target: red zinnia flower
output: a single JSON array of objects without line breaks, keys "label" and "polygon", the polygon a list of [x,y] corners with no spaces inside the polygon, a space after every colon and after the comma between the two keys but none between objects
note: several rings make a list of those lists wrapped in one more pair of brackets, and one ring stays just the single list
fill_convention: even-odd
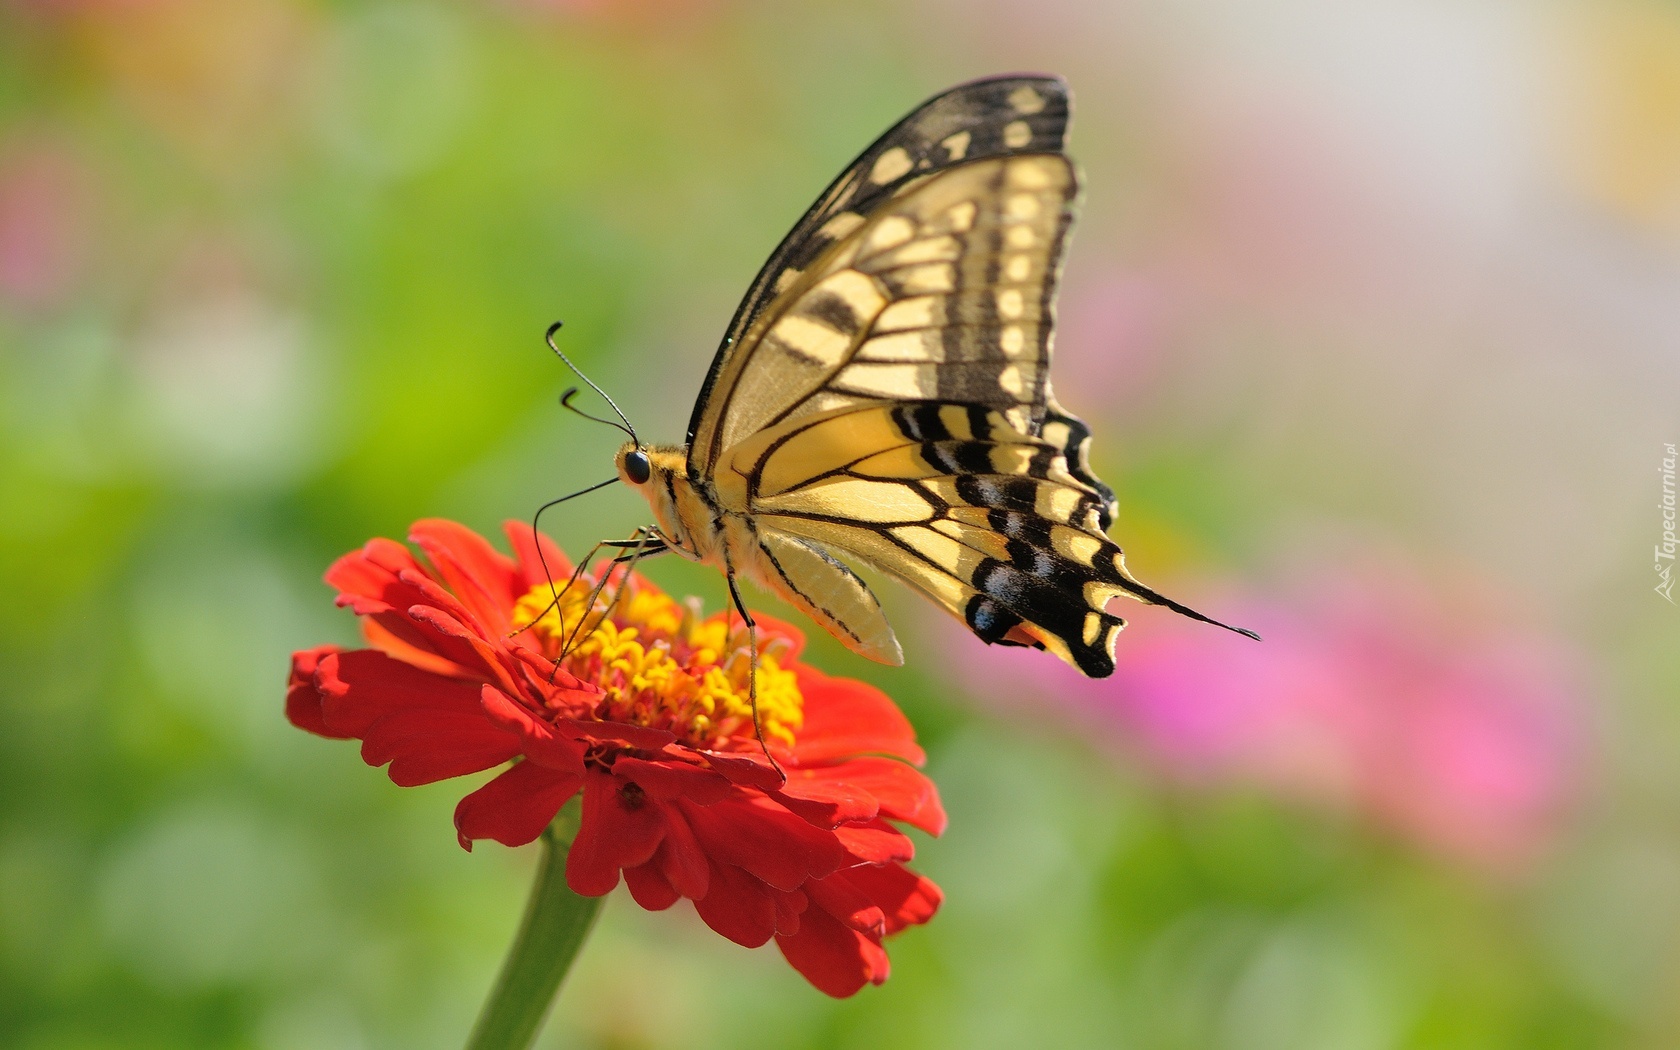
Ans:
[{"label": "red zinnia flower", "polygon": [[[785,784],[763,755],[748,705],[749,659],[745,632],[720,615],[702,619],[697,599],[681,605],[637,576],[624,576],[618,601],[591,600],[588,577],[561,592],[558,606],[528,526],[505,526],[518,558],[509,559],[463,525],[427,519],[410,531],[429,566],[396,541],[379,539],[337,561],[325,577],[362,621],[371,648],[347,652],[330,645],[294,654],[286,710],[293,724],[322,736],[363,739],[362,757],[407,787],[515,763],[459,802],[454,821],[463,847],[482,837],[517,846],[536,839],[570,797],[582,790],[581,825],[567,858],[566,881],[579,895],[602,896],[624,879],[638,904],[657,911],[686,896],[713,930],[749,948],[775,938],[787,960],[820,990],[841,997],[888,976],[883,936],[930,919],[942,899],[937,885],[905,868],[914,848],[895,821],[939,834],[946,822],[935,787],[911,766],[925,759],[908,722],[887,697],[864,683],[829,677],[796,661],[803,639],[793,627],[759,616],[758,703],[765,742],[787,774]],[[563,583],[572,568],[546,538],[541,539],[548,570]],[[587,611],[586,631],[566,649]]]}]

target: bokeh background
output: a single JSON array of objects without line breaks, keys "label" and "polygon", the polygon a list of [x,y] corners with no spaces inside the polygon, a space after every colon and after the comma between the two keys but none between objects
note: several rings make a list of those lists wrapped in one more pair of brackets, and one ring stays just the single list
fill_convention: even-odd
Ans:
[{"label": "bokeh background", "polygon": [[[953,820],[918,862],[949,894],[940,917],[894,942],[892,981],[842,1003],[817,995],[769,949],[749,953],[706,931],[685,906],[654,916],[615,896],[546,1033],[544,1046],[612,1047],[1661,1048],[1680,1044],[1680,611],[1655,592],[1663,443],[1680,441],[1680,4],[1650,0],[916,0],[797,4],[719,0],[332,2],[321,0],[0,0],[0,1012],[4,1047],[446,1048],[460,1044],[518,919],[533,851],[458,848],[448,819],[462,782],[400,791],[344,744],[310,738],[282,721],[282,685],[290,649],[356,635],[318,578],[331,557],[424,516],[451,516],[485,531],[606,474],[616,435],[555,407],[570,378],[540,343],[548,322],[647,432],[674,441],[734,302],[773,244],[844,161],[924,96],[977,74],[1040,68],[1070,77],[1087,192],[1067,271],[1055,375],[1063,401],[1095,424],[1095,464],[1122,497],[1116,532],[1145,581],[1266,634],[1263,645],[1138,607],[1114,678],[1090,683],[1022,651],[987,651],[896,588],[882,588],[910,659],[883,670],[815,640],[817,664],[881,684],[913,715]],[[626,532],[646,515],[634,494],[611,489],[550,519],[568,547]],[[649,573],[666,588],[722,601],[716,574],[660,562]]]}]

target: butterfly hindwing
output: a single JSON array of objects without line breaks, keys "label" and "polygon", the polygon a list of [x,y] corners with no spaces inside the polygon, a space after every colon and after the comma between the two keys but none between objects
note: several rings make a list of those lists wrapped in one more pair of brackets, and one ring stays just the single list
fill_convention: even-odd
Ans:
[{"label": "butterfly hindwing", "polygon": [[1100,496],[1099,530],[1107,532],[1118,509],[1114,491],[1093,475],[1089,460],[1090,429],[1084,421],[1068,413],[1050,396],[1048,400],[1044,421],[1040,428],[1040,437],[1060,448],[1068,470],[1073,476]]},{"label": "butterfly hindwing", "polygon": [[1125,571],[1121,550],[1100,530],[1109,498],[1071,472],[1061,445],[1017,431],[1004,412],[975,405],[922,402],[839,409],[787,424],[734,451],[729,472],[742,480],[750,516],[761,528],[796,537],[867,562],[911,585],[958,617],[987,642],[1046,647],[1091,676],[1111,672],[1113,639],[1124,622],[1103,610],[1115,595],[1142,590]]}]

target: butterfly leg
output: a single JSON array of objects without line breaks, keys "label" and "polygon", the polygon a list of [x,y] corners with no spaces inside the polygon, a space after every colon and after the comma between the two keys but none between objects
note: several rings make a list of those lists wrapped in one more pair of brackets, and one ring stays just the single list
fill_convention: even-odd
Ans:
[{"label": "butterfly leg", "polygon": [[[611,582],[616,571],[618,584],[596,619],[597,628],[610,616],[625,593],[636,564],[644,557],[665,553],[673,548],[655,537],[656,527],[645,526],[637,529],[629,541],[603,541],[604,545],[619,548],[631,548],[628,553],[617,556],[611,560],[591,594],[587,609],[592,609],[597,598]],[[587,611],[578,628],[566,643],[562,656],[583,633],[583,626],[587,619]],[[624,565],[622,572],[617,572],[619,565]]]},{"label": "butterfly leg", "polygon": [[[551,681],[575,643],[584,635],[589,613],[612,578],[616,566],[625,563],[632,567],[641,556],[663,553],[669,546],[653,534],[658,530],[651,526],[643,526],[634,531],[630,539],[622,541],[600,541],[592,547],[568,578],[564,587],[557,587],[550,575],[551,602],[532,619],[533,624],[552,609],[559,609],[562,596],[581,578],[602,548],[631,548],[630,555],[615,557],[593,586],[584,604],[584,610],[576,627],[568,633],[564,621],[564,611],[560,612],[562,645],[559,653],[552,661]],[[608,616],[622,593],[622,585],[596,620],[596,627]],[[620,576],[621,580],[627,579],[631,569],[627,568]],[[530,628],[529,623],[512,634]],[[545,574],[548,569],[544,560]]]},{"label": "butterfly leg", "polygon": [[[510,632],[507,637],[511,638],[531,628],[551,610],[561,610],[561,598],[582,575],[598,552],[604,547],[614,545],[614,541],[603,541],[592,547],[568,578],[564,587],[557,587],[547,563],[542,546],[533,525],[533,541],[550,587],[551,601],[526,624]],[[570,645],[569,639],[558,656],[552,661],[553,665],[549,680],[551,684]],[[563,609],[559,612],[560,620],[560,633],[563,638],[567,637]],[[589,600],[592,605],[594,598],[593,594]]]},{"label": "butterfly leg", "polygon": [[741,616],[747,629],[749,641],[749,701],[756,736],[764,755],[785,784],[788,775],[770,752],[764,737],[757,699],[757,680],[759,657],[755,621],[748,610],[739,593],[733,568],[729,561],[726,549],[725,553],[726,569],[726,579],[731,599],[736,610]]},{"label": "butterfly leg", "polygon": [[612,558],[612,565],[631,564],[643,559],[674,552],[675,547],[652,533],[651,528],[648,535],[636,541],[613,541],[610,546],[628,549]]},{"label": "butterfly leg", "polygon": [[703,559],[699,553],[666,534],[656,525],[646,527],[645,535],[650,539],[662,544],[665,549],[653,553],[675,553],[687,560],[697,563]]},{"label": "butterfly leg", "polygon": [[623,541],[600,541],[595,546],[568,582],[568,587],[577,580],[588,563],[602,547],[629,547],[634,548],[627,558],[613,558],[593,586],[584,604],[584,611],[575,629],[568,635],[564,635],[561,651],[555,662],[556,668],[580,638],[585,636],[585,627],[598,599],[612,582],[618,565],[625,564],[624,570],[618,574],[619,585],[597,617],[595,626],[599,627],[611,613],[621,597],[636,562],[646,553],[660,553],[669,546],[654,536],[657,531],[653,526],[641,526],[634,531],[630,539]]},{"label": "butterfly leg", "polygon": [[[537,620],[559,606],[562,595],[581,578],[594,558],[605,547],[629,547],[646,545],[646,538],[634,538],[626,541],[600,541],[591,548],[569,576],[564,587],[557,587],[548,566],[540,543],[535,544],[539,558],[549,583],[552,597],[550,603],[537,613],[531,622],[509,633],[510,638],[530,628]],[[644,533],[647,527],[637,530],[638,535]],[[562,621],[562,634],[565,626]]]}]

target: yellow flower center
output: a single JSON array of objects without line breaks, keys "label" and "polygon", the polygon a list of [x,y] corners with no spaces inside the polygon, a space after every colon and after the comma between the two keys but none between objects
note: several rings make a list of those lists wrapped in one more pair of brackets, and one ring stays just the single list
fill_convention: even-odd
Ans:
[{"label": "yellow flower center", "polygon": [[[549,584],[539,584],[517,602],[512,620],[569,672],[604,689],[606,695],[594,710],[598,718],[667,730],[691,746],[709,749],[756,745],[749,682],[751,660],[746,630],[731,631],[725,615],[701,618],[698,598],[681,604],[659,591],[626,585],[625,593],[610,601],[618,585],[610,586],[590,604],[591,581],[581,579],[563,591],[557,604]],[[795,674],[778,663],[788,646],[779,639],[761,641],[756,679],[759,719],[765,738],[791,747],[802,722],[802,698]]]}]

